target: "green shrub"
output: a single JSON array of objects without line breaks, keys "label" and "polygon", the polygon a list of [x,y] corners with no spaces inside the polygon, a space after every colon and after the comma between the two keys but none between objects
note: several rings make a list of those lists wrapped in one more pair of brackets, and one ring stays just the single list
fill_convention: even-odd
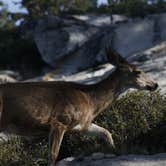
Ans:
[{"label": "green shrub", "polygon": [[131,17],[143,17],[149,14],[163,13],[166,12],[166,2],[162,1],[158,1],[157,4],[153,4],[149,5],[146,1],[134,0],[124,0],[126,1],[121,1],[117,3],[118,2],[110,2],[108,6],[106,5],[102,5],[97,8],[94,10],[92,10],[92,12],[99,13],[107,13],[120,14],[125,15]]},{"label": "green shrub", "polygon": [[48,146],[45,140],[39,141],[38,142],[34,141],[26,140],[20,137],[13,136],[8,142],[1,144],[0,145],[0,165],[3,166],[32,166],[30,165],[37,166],[44,166],[47,164]]},{"label": "green shrub", "polygon": [[146,13],[145,14],[146,10],[145,12],[146,3],[142,1],[138,0],[128,0],[126,3],[126,13],[128,16],[135,17],[144,17]]},{"label": "green shrub", "polygon": [[[155,92],[149,93],[141,92],[137,92],[129,93],[118,100],[114,103],[109,111],[105,112],[97,119],[97,123],[98,123],[110,130],[113,133],[116,143],[120,148],[119,150],[123,150],[127,151],[135,145],[138,146],[142,145],[145,148],[150,148],[145,146],[147,146],[147,142],[144,141],[145,137],[149,134],[153,135],[155,136],[147,141],[150,143],[154,137],[158,137],[158,135],[156,135],[155,131],[162,128],[166,123],[166,98],[160,95],[159,92]],[[162,142],[155,142],[155,144],[154,148],[158,146],[165,146],[166,144],[166,143]],[[123,149],[124,147],[126,145],[127,149]],[[157,148],[153,150],[155,151],[156,149],[156,152],[158,148]],[[108,117],[110,117],[110,120],[108,120]],[[162,136],[166,138],[166,135]]]},{"label": "green shrub", "polygon": [[33,40],[24,38],[20,35],[20,31],[19,28],[15,28],[4,29],[0,29],[0,69],[4,70],[5,69],[17,70],[20,71],[21,74],[26,75],[24,74],[28,71],[40,71],[44,63],[41,58],[41,56],[38,51],[36,46]]},{"label": "green shrub", "polygon": [[[151,153],[162,152],[166,151],[166,136],[165,132],[166,124],[166,97],[161,95],[157,92],[148,93],[141,91],[129,93],[118,100],[112,104],[111,108],[99,115],[95,122],[95,123],[106,128],[113,133],[113,136],[117,149],[119,153]],[[36,143],[36,141],[27,141],[23,139],[18,138],[16,139],[12,139],[8,142],[0,145],[0,165],[7,166],[12,165],[23,166],[27,166],[34,165],[32,166],[46,165],[47,161],[48,150],[48,146],[47,144],[48,140],[38,141],[40,143]],[[97,139],[88,137],[82,134],[74,134],[68,133],[65,137],[62,144],[60,152],[59,159],[72,155],[89,154],[96,151],[111,152],[107,147],[107,146],[104,142]]]},{"label": "green shrub", "polygon": [[[108,129],[113,135],[114,140],[117,148],[118,153],[147,153],[162,152],[166,150],[166,145],[165,138],[166,140],[166,135],[164,131],[166,126],[166,97],[162,96],[157,92],[148,93],[141,91],[129,93],[113,103],[111,107],[106,111],[99,115],[95,121],[95,123],[99,125]],[[66,151],[68,155],[74,152],[76,156],[81,153],[85,153],[87,154],[96,151],[106,151],[111,150],[106,148],[108,146],[101,145],[101,142],[95,138],[90,138],[79,134],[77,135],[70,135],[66,137],[69,139],[65,139],[63,143],[64,147],[62,149],[62,154],[64,155]]]}]

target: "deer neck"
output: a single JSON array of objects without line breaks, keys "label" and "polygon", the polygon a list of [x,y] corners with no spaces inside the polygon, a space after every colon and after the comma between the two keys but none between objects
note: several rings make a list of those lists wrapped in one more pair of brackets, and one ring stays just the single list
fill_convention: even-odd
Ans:
[{"label": "deer neck", "polygon": [[123,85],[123,82],[121,78],[121,74],[119,70],[117,69],[109,76],[105,79],[95,85],[93,89],[92,87],[92,91],[91,95],[94,102],[94,106],[95,108],[94,112],[94,116],[96,116],[101,112],[105,110],[117,97],[127,89],[128,88]]}]

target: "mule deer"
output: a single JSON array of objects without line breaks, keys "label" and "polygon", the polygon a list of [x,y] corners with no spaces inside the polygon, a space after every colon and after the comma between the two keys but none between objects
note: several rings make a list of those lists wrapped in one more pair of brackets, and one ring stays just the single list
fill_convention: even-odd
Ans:
[{"label": "mule deer", "polygon": [[116,52],[111,49],[107,49],[106,54],[110,63],[114,64],[116,68],[112,74],[111,74],[105,79],[98,83],[91,85],[84,85],[71,82],[37,82],[15,83],[8,83],[0,85],[0,118],[1,122],[0,126],[2,131],[8,128],[10,124],[15,125],[18,131],[22,134],[24,134],[28,132],[37,134],[37,131],[42,131],[50,129],[49,140],[50,151],[49,152],[49,165],[53,166],[56,161],[64,134],[68,131],[77,131],[84,132],[91,135],[98,135],[102,137],[113,147],[115,147],[111,133],[107,130],[97,125],[92,123],[93,119],[104,110],[117,98],[120,93],[129,88],[133,87],[141,89],[155,90],[158,85],[141,70],[129,63]]}]

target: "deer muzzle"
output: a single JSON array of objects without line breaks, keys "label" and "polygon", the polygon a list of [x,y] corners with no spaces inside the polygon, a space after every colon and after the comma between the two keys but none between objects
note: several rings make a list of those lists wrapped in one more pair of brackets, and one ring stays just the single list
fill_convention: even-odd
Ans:
[{"label": "deer muzzle", "polygon": [[156,90],[158,88],[158,84],[156,82],[153,86],[149,86],[149,85],[146,86],[147,90],[152,91]]}]

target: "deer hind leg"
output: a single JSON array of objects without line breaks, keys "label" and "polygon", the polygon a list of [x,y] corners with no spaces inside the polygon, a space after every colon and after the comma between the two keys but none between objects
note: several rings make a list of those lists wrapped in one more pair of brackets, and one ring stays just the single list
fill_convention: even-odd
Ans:
[{"label": "deer hind leg", "polygon": [[52,127],[49,135],[49,161],[48,166],[55,166],[55,163],[58,156],[61,143],[63,139],[64,134],[66,130],[65,129],[63,126],[57,126],[53,128]]},{"label": "deer hind leg", "polygon": [[104,128],[92,123],[87,129],[85,132],[87,135],[93,136],[97,136],[104,139],[105,140],[106,140],[109,145],[114,149],[115,149],[114,141],[113,140],[112,135],[109,131]]}]

